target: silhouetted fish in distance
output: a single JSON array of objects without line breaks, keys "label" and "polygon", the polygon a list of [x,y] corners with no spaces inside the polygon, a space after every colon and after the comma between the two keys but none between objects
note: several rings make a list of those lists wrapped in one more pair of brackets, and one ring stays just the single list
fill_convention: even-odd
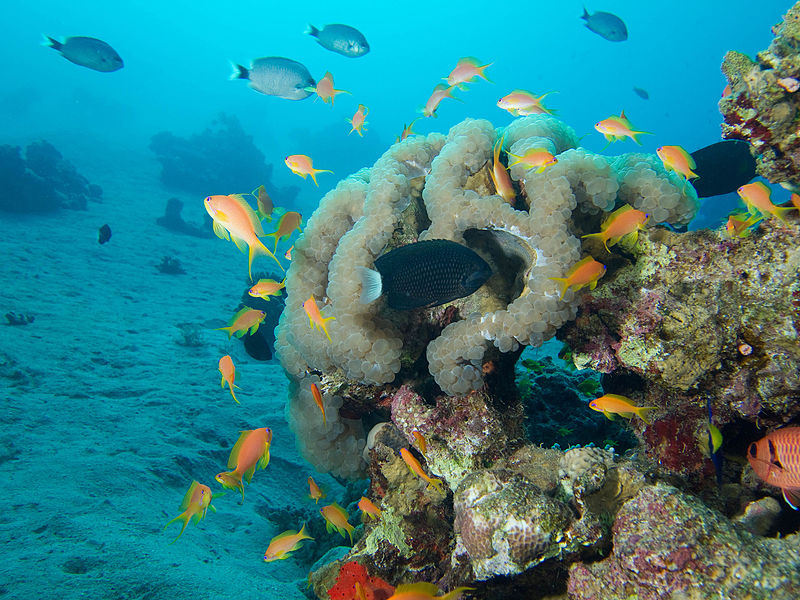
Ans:
[{"label": "silhouetted fish in distance", "polygon": [[102,72],[111,72],[121,69],[124,65],[123,61],[119,55],[110,45],[103,41],[92,37],[69,37],[62,43],[46,35],[44,45],[61,53],[63,57],[72,63]]},{"label": "silhouetted fish in distance", "polygon": [[310,24],[306,33],[316,38],[317,42],[323,47],[331,51],[353,58],[362,56],[369,52],[370,48],[365,36],[358,30],[350,26],[341,24],[330,24],[325,26],[320,30]]},{"label": "silhouetted fish in distance", "polygon": [[394,249],[374,260],[377,271],[363,267],[358,268],[362,284],[361,303],[370,303],[382,295],[386,295],[389,307],[398,310],[408,310],[417,308],[437,306],[472,294],[486,282],[492,274],[491,268],[479,255],[469,248],[452,241],[439,239],[416,242]]},{"label": "silhouetted fish in distance", "polygon": [[756,162],[749,150],[749,143],[739,140],[725,140],[705,147],[690,153],[696,164],[695,172],[699,176],[691,182],[699,197],[709,197],[734,192],[741,186],[752,180],[756,175]]},{"label": "silhouetted fish in distance", "polygon": [[649,95],[647,91],[642,88],[641,88],[634,86],[633,91],[641,98],[646,100],[649,99]]},{"label": "silhouetted fish in distance", "polygon": [[584,14],[580,17],[586,21],[585,26],[590,30],[607,40],[615,42],[619,42],[627,40],[628,35],[625,23],[616,15],[606,12],[599,11],[590,15],[584,6]]},{"label": "silhouetted fish in distance", "polygon": [[112,235],[112,233],[109,224],[105,224],[99,228],[98,233],[98,243],[102,245],[109,241]]}]

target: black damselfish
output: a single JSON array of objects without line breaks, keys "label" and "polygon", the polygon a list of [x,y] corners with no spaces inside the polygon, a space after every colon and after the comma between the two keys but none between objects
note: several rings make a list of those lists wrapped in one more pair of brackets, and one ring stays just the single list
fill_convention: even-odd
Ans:
[{"label": "black damselfish", "polygon": [[700,149],[690,154],[696,163],[695,171],[699,177],[691,182],[700,197],[707,197],[735,192],[738,188],[752,180],[756,175],[756,162],[750,152],[750,145],[746,142],[738,140],[725,140]]},{"label": "black damselfish", "polygon": [[376,271],[364,267],[360,268],[362,284],[361,303],[370,303],[385,293],[388,303],[392,309],[403,310],[436,306],[472,294],[486,282],[492,274],[490,266],[470,248],[452,241],[439,239],[417,242],[394,249],[375,260]]},{"label": "black damselfish", "polygon": [[98,233],[98,241],[101,245],[109,241],[111,237],[112,233],[109,224],[105,224],[99,228]]}]

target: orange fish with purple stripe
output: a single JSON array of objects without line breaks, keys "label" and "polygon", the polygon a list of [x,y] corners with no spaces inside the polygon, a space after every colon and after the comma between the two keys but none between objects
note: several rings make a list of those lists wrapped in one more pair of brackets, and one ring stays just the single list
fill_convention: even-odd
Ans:
[{"label": "orange fish with purple stripe", "polygon": [[758,477],[765,482],[781,489],[785,501],[795,510],[800,510],[800,427],[786,427],[774,431],[749,446],[747,454],[748,461]]},{"label": "orange fish with purple stripe", "polygon": [[601,226],[601,232],[584,235],[582,238],[597,238],[602,241],[607,251],[609,247],[614,245],[623,238],[630,236],[631,241],[635,244],[638,239],[638,231],[643,229],[650,216],[642,211],[635,209],[628,204],[626,204],[611,213]]},{"label": "orange fish with purple stripe", "polygon": [[230,454],[227,465],[231,471],[217,474],[215,478],[222,486],[228,489],[237,489],[241,491],[244,501],[244,490],[243,477],[249,484],[257,467],[263,469],[268,465],[270,458],[270,447],[273,434],[269,428],[260,428],[258,429],[242,431]]}]

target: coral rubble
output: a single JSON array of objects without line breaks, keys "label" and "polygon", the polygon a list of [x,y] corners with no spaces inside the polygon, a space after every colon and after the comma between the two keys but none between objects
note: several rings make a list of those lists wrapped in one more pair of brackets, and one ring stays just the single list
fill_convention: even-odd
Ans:
[{"label": "coral rubble", "polygon": [[755,62],[741,52],[729,51],[725,56],[722,69],[727,78],[730,90],[718,103],[724,118],[723,137],[747,140],[756,159],[758,173],[772,182],[800,185],[800,135],[797,130],[796,118],[800,107],[800,98],[796,93],[800,85],[800,3],[796,3],[773,29],[775,37],[768,49],[758,53]]},{"label": "coral rubble", "polygon": [[53,145],[43,140],[31,143],[26,147],[24,159],[21,147],[4,145],[0,147],[0,179],[5,187],[0,198],[0,210],[21,213],[51,212],[59,208],[86,209],[88,201],[102,201],[102,189],[78,173],[73,165],[63,157]]}]

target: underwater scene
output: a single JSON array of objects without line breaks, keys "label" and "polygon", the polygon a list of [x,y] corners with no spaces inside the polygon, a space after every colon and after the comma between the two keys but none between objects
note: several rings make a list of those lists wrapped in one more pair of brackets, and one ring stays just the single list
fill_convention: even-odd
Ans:
[{"label": "underwater scene", "polygon": [[199,600],[694,600],[796,600],[800,594],[800,5],[787,0],[651,3],[617,0],[496,5],[476,2],[387,4],[99,0],[7,0],[0,5],[4,83],[0,91],[0,472],[6,485],[0,528],[0,599]]}]

